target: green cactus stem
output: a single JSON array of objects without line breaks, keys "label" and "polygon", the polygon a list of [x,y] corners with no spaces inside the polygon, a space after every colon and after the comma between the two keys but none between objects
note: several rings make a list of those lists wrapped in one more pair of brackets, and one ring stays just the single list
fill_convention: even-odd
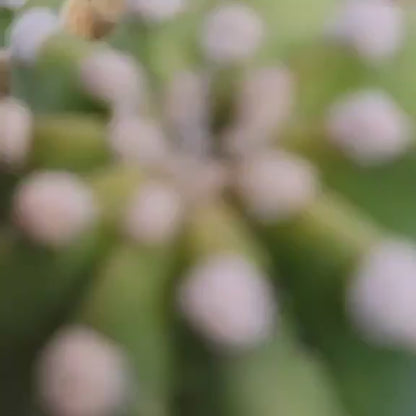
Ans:
[{"label": "green cactus stem", "polygon": [[9,9],[2,6],[1,8],[0,6],[0,47],[4,47],[6,43],[6,30],[8,27],[13,17],[13,10]]},{"label": "green cactus stem", "polygon": [[[231,318],[224,310],[220,302],[236,302],[235,313],[239,310],[247,323],[258,312],[266,320],[279,313],[270,302],[273,290],[266,280],[262,283],[260,275],[256,275],[256,267],[245,272],[243,264],[239,264],[239,258],[253,265],[267,265],[267,257],[263,256],[260,247],[255,243],[249,231],[235,212],[219,200],[209,206],[201,207],[201,211],[195,213],[189,227],[188,254],[195,268],[182,283],[182,309],[197,331],[202,332],[213,348],[209,348],[207,353],[214,356],[221,390],[216,393],[223,402],[223,410],[226,415],[242,414],[252,415],[256,414],[273,415],[280,412],[298,414],[343,414],[334,392],[330,387],[329,378],[317,360],[304,352],[290,334],[288,329],[291,325],[285,316],[280,318],[276,329],[267,332],[267,323],[263,329],[265,338],[251,338],[249,332],[238,334],[238,317]],[[208,321],[207,315],[198,315],[197,300],[201,302],[201,311],[209,302],[210,297],[219,290],[217,308],[226,315],[214,317],[217,321],[217,325]],[[243,308],[249,309],[253,306],[243,294],[245,284],[253,285],[252,293],[256,298],[257,306],[247,315]],[[229,300],[227,279],[232,279],[233,267],[240,268],[240,275],[235,276],[235,284],[240,286]],[[214,286],[214,274],[223,268],[222,279],[218,279],[216,285],[224,284],[223,289]],[[304,399],[302,403],[295,399],[300,390]],[[221,332],[221,325],[228,326],[228,331]],[[200,318],[192,318],[192,312]],[[246,281],[244,273],[249,273]],[[233,321],[237,326],[233,329]],[[194,325],[199,322],[200,327]],[[255,279],[250,283],[250,278]]]},{"label": "green cactus stem", "polygon": [[156,415],[170,415],[173,387],[173,350],[170,320],[166,304],[171,273],[175,266],[174,250],[170,247],[145,248],[132,244],[122,244],[108,258],[86,297],[77,320],[99,331],[114,340],[124,348],[128,357],[137,390],[132,391],[133,397],[129,414]]},{"label": "green cactus stem", "polygon": [[8,94],[10,85],[10,62],[9,55],[6,49],[2,49],[1,51],[0,49],[0,96],[3,96]]},{"label": "green cactus stem", "polygon": [[[33,140],[31,152],[28,159],[28,165],[39,168],[50,169],[66,169],[80,172],[89,171],[104,165],[111,160],[111,155],[107,145],[106,129],[104,121],[98,116],[78,114],[60,114],[56,115],[47,115],[35,117],[33,130]],[[67,128],[71,125],[71,129]]]},{"label": "green cactus stem", "polygon": [[53,36],[45,44],[40,52],[40,56],[33,67],[28,67],[18,63],[14,64],[12,74],[13,86],[16,96],[27,101],[35,112],[39,113],[54,112],[54,113],[75,111],[82,112],[102,111],[103,107],[88,95],[82,85],[80,77],[80,66],[83,58],[87,57],[94,49],[92,45],[81,39],[76,38],[63,34]]},{"label": "green cactus stem", "polygon": [[410,6],[385,0],[362,1],[304,0],[194,0],[29,0],[21,3],[9,0],[0,9],[0,415],[101,416],[117,415],[178,416],[415,416],[414,394],[416,338],[415,149],[415,63],[416,15]]},{"label": "green cactus stem", "polygon": [[[325,184],[341,193],[386,228],[398,233],[411,237],[415,235],[413,216],[415,202],[412,197],[412,180],[414,168],[414,145],[413,130],[408,134],[407,143],[403,141],[403,148],[399,145],[397,155],[393,154],[380,162],[361,164],[352,158],[341,148],[337,146],[330,137],[324,119],[320,122],[312,124],[306,123],[300,123],[280,138],[283,146],[310,159],[320,167],[321,177]],[[384,203],[386,186],[390,191],[389,204]],[[397,215],[400,210],[401,215]]]}]

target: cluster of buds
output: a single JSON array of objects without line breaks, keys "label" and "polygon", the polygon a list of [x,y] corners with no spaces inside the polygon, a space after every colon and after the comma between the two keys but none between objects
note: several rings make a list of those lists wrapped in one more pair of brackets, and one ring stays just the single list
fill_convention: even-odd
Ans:
[{"label": "cluster of buds", "polygon": [[89,416],[151,416],[219,414],[245,416],[407,416],[416,413],[416,399],[407,385],[416,375],[416,194],[414,189],[416,104],[413,95],[416,36],[415,10],[390,0],[272,0],[0,0],[0,309],[0,413],[6,415]]}]

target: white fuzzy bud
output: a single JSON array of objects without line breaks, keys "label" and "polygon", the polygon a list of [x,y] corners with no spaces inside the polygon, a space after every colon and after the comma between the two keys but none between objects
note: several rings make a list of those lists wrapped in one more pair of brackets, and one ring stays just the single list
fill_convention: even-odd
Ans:
[{"label": "white fuzzy bud", "polygon": [[41,401],[41,403],[51,416],[111,416],[120,408],[127,395],[127,376],[125,358],[121,350],[113,343],[89,328],[75,326],[66,328],[57,333],[47,345],[42,352],[36,367],[36,384]]},{"label": "white fuzzy bud", "polygon": [[93,53],[82,61],[80,70],[82,83],[87,92],[92,96],[102,101],[111,106],[118,111],[128,111],[135,110],[140,103],[144,89],[144,77],[141,69],[136,63],[133,58],[125,54],[111,50],[100,50]]},{"label": "white fuzzy bud", "polygon": [[276,136],[289,118],[293,107],[294,99],[294,80],[292,74],[287,68],[279,67],[269,67],[260,69],[251,74],[242,85],[242,90],[238,98],[236,114],[236,122],[226,134],[224,139],[226,143],[227,150],[233,154],[243,154],[270,143]]},{"label": "white fuzzy bud", "polygon": [[395,103],[388,94],[378,90],[364,90],[344,97],[331,106],[327,121],[327,128],[329,139],[349,157],[357,163],[364,166],[382,163],[396,158],[407,150],[412,138],[412,124],[410,119]]},{"label": "white fuzzy bud", "polygon": [[246,207],[249,213],[262,222],[268,222],[285,221],[297,215],[311,203],[319,192],[319,184],[317,172],[309,162],[301,158],[282,151],[269,150],[252,156],[241,162],[235,176],[236,190]]},{"label": "white fuzzy bud", "polygon": [[17,224],[35,241],[52,246],[60,246],[68,244],[91,226],[95,218],[96,211],[92,193],[77,176],[66,172],[46,171],[33,174],[24,180],[18,187],[14,200],[14,214]]},{"label": "white fuzzy bud", "polygon": [[37,57],[39,51],[46,41],[55,33],[59,30],[59,18],[48,8],[37,7],[29,9],[21,14],[13,21],[9,31],[9,47],[12,59],[25,64],[33,64]]},{"label": "white fuzzy bud", "polygon": [[2,7],[12,9],[18,9],[23,6],[26,2],[26,0],[0,0],[0,7]]},{"label": "white fuzzy bud", "polygon": [[174,155],[164,167],[164,172],[171,178],[173,178],[174,182],[186,199],[189,204],[203,204],[210,200],[220,196],[229,183],[229,170],[227,166],[221,162],[205,157],[200,158],[187,155]]},{"label": "white fuzzy bud", "polygon": [[133,198],[128,208],[124,226],[126,234],[136,241],[147,244],[163,244],[172,240],[177,234],[182,223],[184,215],[185,209],[183,201],[180,195],[171,187],[162,183],[156,182],[150,182],[141,186],[137,193]]},{"label": "white fuzzy bud", "polygon": [[372,62],[376,62],[392,57],[401,46],[404,38],[404,13],[400,6],[389,0],[375,0],[371,1],[351,0],[344,3],[335,21],[331,26],[331,33],[333,37],[339,41],[348,45],[353,48],[364,58]]},{"label": "white fuzzy bud", "polygon": [[132,14],[137,16],[146,21],[153,22],[161,22],[168,20],[172,18],[183,11],[186,5],[186,0],[150,0],[152,1],[144,0],[128,0],[128,12]]},{"label": "white fuzzy bud", "polygon": [[5,98],[0,101],[0,163],[12,168],[19,167],[24,163],[28,154],[32,140],[32,129],[33,119],[30,110],[21,102],[13,98]]},{"label": "white fuzzy bud", "polygon": [[153,167],[162,165],[169,158],[170,150],[166,138],[160,126],[153,121],[144,119],[134,116],[122,116],[115,116],[109,126],[109,143],[111,148],[118,159],[127,164],[137,164],[144,167]]},{"label": "white fuzzy bud", "polygon": [[272,288],[267,279],[254,265],[241,256],[232,254],[228,255],[223,254],[211,257],[194,267],[182,283],[179,289],[179,305],[183,314],[193,327],[215,345],[232,350],[236,350],[254,347],[266,340],[274,330],[276,326],[277,307]]},{"label": "white fuzzy bud", "polygon": [[203,50],[208,59],[216,63],[225,65],[243,61],[251,57],[257,50],[263,38],[264,32],[263,23],[254,10],[240,3],[233,3],[220,6],[209,14],[204,24],[201,43]]},{"label": "white fuzzy bud", "polygon": [[179,72],[174,78],[169,86],[165,95],[164,110],[168,126],[172,129],[172,134],[177,140],[180,149],[191,154],[202,155],[206,154],[210,149],[209,124],[209,114],[210,110],[208,97],[209,93],[208,82],[199,74],[191,72]]},{"label": "white fuzzy bud", "polygon": [[354,275],[347,294],[347,309],[352,322],[361,332],[366,339],[380,344],[406,348],[415,351],[416,347],[416,246],[411,243],[400,241],[384,241],[378,245],[363,259]]}]

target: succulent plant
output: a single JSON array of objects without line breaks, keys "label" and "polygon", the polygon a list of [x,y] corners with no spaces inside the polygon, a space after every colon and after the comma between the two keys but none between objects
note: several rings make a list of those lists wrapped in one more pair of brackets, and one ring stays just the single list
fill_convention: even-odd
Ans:
[{"label": "succulent plant", "polygon": [[0,2],[0,283],[0,415],[26,416],[204,416],[415,416],[416,402],[413,387],[416,376],[416,209],[415,98],[416,19],[411,7],[388,0],[258,0],[42,0],[10,1]]}]

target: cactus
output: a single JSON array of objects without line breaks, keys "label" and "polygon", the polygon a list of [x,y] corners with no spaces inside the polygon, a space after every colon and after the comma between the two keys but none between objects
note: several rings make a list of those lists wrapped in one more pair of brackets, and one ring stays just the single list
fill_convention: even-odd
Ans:
[{"label": "cactus", "polygon": [[414,416],[416,408],[412,382],[416,379],[416,234],[414,185],[415,151],[414,61],[416,46],[416,12],[402,1],[379,0],[235,0],[224,2],[213,0],[10,0],[0,3],[0,339],[0,414],[30,416],[205,416]]}]

